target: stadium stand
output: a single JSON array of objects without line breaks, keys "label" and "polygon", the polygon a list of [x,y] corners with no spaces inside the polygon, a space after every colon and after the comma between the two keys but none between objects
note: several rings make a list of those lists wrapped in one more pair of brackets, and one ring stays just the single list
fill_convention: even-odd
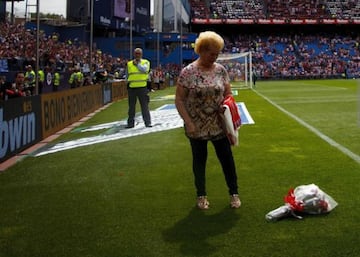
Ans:
[{"label": "stadium stand", "polygon": [[294,0],[290,1],[280,0],[271,1],[267,0],[234,1],[230,0],[192,0],[196,2],[197,18],[220,19],[225,23],[211,23],[211,20],[203,26],[199,27],[199,31],[210,28],[218,31],[225,35],[225,53],[236,53],[252,51],[253,55],[253,64],[260,78],[265,79],[334,78],[360,78],[360,36],[356,27],[339,26],[334,24],[325,27],[318,24],[307,26],[302,25],[294,26],[288,25],[281,27],[283,25],[275,26],[254,26],[238,23],[228,23],[229,20],[250,19],[254,20],[265,19],[281,19],[286,20],[295,19],[302,20],[307,19],[314,20],[327,19],[331,24],[333,20],[346,20],[359,19],[360,1],[350,0],[341,1],[335,0],[322,1],[318,0]]},{"label": "stadium stand", "polygon": [[310,19],[319,18],[330,19],[334,18],[341,19],[355,19],[360,17],[360,2],[355,0],[329,0],[325,1],[313,0],[294,0],[290,1],[286,0],[232,0],[191,0],[192,12],[192,17],[205,19],[209,18],[218,19],[234,19],[245,18],[243,19],[254,18],[258,19],[265,18],[283,18]]},{"label": "stadium stand", "polygon": [[197,17],[208,18],[209,16],[209,9],[205,2],[202,0],[190,0],[191,10],[191,16],[193,17]]},{"label": "stadium stand", "polygon": [[285,1],[280,0],[272,1],[267,0],[265,3],[267,11],[268,18],[283,18],[283,17],[300,19],[317,18],[330,18],[330,16],[325,5],[319,1],[313,0],[315,1],[305,1],[301,0]]},{"label": "stadium stand", "polygon": [[[253,51],[253,64],[260,78],[267,79],[273,78],[282,79],[321,78],[355,78],[360,76],[360,51],[359,47],[360,37],[354,38],[347,36],[315,35],[300,35],[302,34],[288,35],[284,34],[275,36],[273,35],[261,36],[257,35],[239,36],[231,42],[228,38],[226,51],[233,53]],[[252,42],[249,46],[249,41]]]},{"label": "stadium stand", "polygon": [[[230,30],[230,34],[224,34],[225,44],[225,53],[236,53],[252,51],[253,55],[253,63],[260,78],[264,79],[307,78],[360,78],[360,36],[358,30],[348,31],[337,28],[336,32],[316,30],[305,33],[301,31],[282,29],[276,31],[264,29],[257,31],[244,31],[242,29]],[[323,0],[294,0],[290,1],[280,0],[271,1],[267,0],[190,0],[192,17],[215,19],[251,19],[284,17],[289,18],[293,17],[299,18],[360,19],[360,1],[350,0]],[[24,25],[18,24],[0,23],[0,59],[2,75],[6,75],[8,80],[12,82],[11,73],[23,69],[28,64],[34,65],[35,55],[35,34],[33,30],[25,29]],[[59,41],[57,34],[47,35],[43,33],[40,38],[41,60],[40,67],[50,66],[64,73],[70,73],[72,68],[76,65],[87,63],[89,56],[89,46],[85,43],[74,40]],[[95,66],[103,65],[109,71],[119,70],[123,71],[127,60],[119,55],[115,57],[98,49],[92,59]],[[162,68],[165,73],[173,74],[175,70],[179,71],[181,67],[168,64]],[[228,31],[230,27],[219,26],[218,29],[223,32]],[[201,28],[215,28],[205,26]]]},{"label": "stadium stand", "polygon": [[210,2],[210,6],[209,7],[211,15],[211,18],[234,19],[238,19],[242,18],[247,19],[256,17],[259,18],[265,18],[264,8],[263,1],[258,0],[246,1],[224,0],[223,1],[219,0],[215,0]]},{"label": "stadium stand", "polygon": [[360,18],[360,1],[352,0],[342,1],[344,0],[328,0],[327,2],[326,0],[328,10],[333,18],[348,19]]},{"label": "stadium stand", "polygon": [[[36,34],[34,30],[26,29],[23,24],[12,24],[5,22],[0,24],[0,60],[7,60],[7,70],[1,73],[6,76],[7,81],[12,81],[15,71],[24,71],[26,66],[29,64],[35,67],[36,49]],[[68,89],[67,81],[73,68],[78,65],[83,67],[83,64],[87,63],[90,57],[89,52],[89,45],[84,42],[80,42],[76,40],[71,40],[59,41],[59,35],[55,33],[47,35],[43,31],[40,36],[40,68],[43,69],[47,66],[59,72],[63,75],[63,81],[62,85],[63,89]],[[107,53],[103,53],[100,49],[96,49],[93,58],[93,63],[95,68],[102,65],[106,66],[107,70],[112,71],[116,68],[120,70],[126,66],[126,59],[115,57]]]},{"label": "stadium stand", "polygon": [[[234,53],[253,51],[253,62],[260,78],[266,79],[277,78],[349,78],[360,77],[360,51],[359,46],[360,38],[343,35],[303,35],[299,34],[291,35],[263,35],[255,34],[248,35],[237,34],[225,38],[225,52]],[[34,54],[33,33],[18,25],[3,24],[1,38],[3,43],[0,47],[0,59],[8,59],[9,71],[23,70],[27,64],[33,64]],[[42,42],[44,53],[42,60],[42,66],[53,66],[65,72],[70,71],[74,65],[85,62],[88,55],[88,47],[82,43],[57,42],[53,35],[49,36],[43,35]],[[125,59],[113,57],[100,51],[95,56],[94,61],[99,65],[105,63],[111,72],[116,67],[121,69],[125,64]],[[163,67],[165,73],[169,66],[169,72],[174,70],[174,66],[168,65]],[[9,46],[11,41],[14,47]]]}]

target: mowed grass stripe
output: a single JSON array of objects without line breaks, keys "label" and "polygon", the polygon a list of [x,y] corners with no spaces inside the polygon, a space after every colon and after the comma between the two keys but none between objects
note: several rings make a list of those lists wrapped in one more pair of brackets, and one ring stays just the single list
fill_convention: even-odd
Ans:
[{"label": "mowed grass stripe", "polygon": [[[333,87],[325,84],[323,89],[317,90],[323,86],[316,84],[311,85],[316,85],[313,92],[298,90],[302,87],[294,81],[289,81],[287,85],[283,83],[280,88],[277,83],[271,82],[262,84],[257,93],[277,108],[294,119],[331,145],[335,147],[358,163],[360,163],[360,155],[357,147],[352,147],[355,143],[343,144],[343,142],[347,142],[350,136],[353,141],[353,135],[359,134],[357,127],[352,126],[356,120],[357,111],[356,104],[358,100],[351,84],[344,92],[333,95]],[[346,126],[349,128],[346,134],[340,135],[341,139],[339,141],[339,135],[335,135],[327,132],[330,130],[337,131],[340,126]],[[331,115],[337,113],[336,119],[331,119]],[[313,95],[321,91],[322,95]],[[268,90],[274,86],[275,90]],[[306,121],[310,119],[310,123]]]},{"label": "mowed grass stripe", "polygon": [[[261,90],[263,92],[275,92],[275,93],[279,91],[284,92],[298,93],[301,92],[307,93],[312,92],[310,93],[323,92],[334,92],[348,90],[348,88],[347,87],[339,86],[323,85],[315,84],[311,84],[297,83],[297,81],[287,81],[287,83],[282,83],[284,82],[279,83],[272,81],[270,82],[264,82],[267,84],[272,85],[267,87],[262,87]],[[262,81],[261,83],[263,85],[264,85]]]},{"label": "mowed grass stripe", "polygon": [[298,122],[302,125],[307,128],[322,139],[342,152],[358,163],[360,164],[360,156],[354,153],[350,150],[326,135],[314,127],[307,123],[303,120],[297,116],[288,111],[269,99],[263,95],[259,93],[260,97],[261,96],[270,103],[283,112]]},{"label": "mowed grass stripe", "polygon": [[331,97],[327,96],[317,97],[305,96],[307,97],[288,97],[291,99],[284,99],[280,97],[279,98],[273,97],[271,99],[279,104],[287,104],[314,103],[335,103],[354,102],[358,103],[358,98],[354,96],[351,96],[344,99],[343,97],[340,98],[335,96]]}]

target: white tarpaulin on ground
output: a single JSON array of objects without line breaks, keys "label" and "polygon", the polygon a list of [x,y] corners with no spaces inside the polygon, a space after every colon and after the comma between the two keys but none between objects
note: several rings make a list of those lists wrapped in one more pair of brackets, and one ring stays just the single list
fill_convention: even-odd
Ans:
[{"label": "white tarpaulin on ground", "polygon": [[[125,138],[172,129],[183,127],[183,121],[180,117],[176,109],[174,104],[166,104],[155,110],[150,112],[153,126],[149,128],[144,125],[141,114],[137,114],[135,121],[135,127],[130,129],[125,129],[126,124],[126,120],[119,121],[88,127],[78,128],[74,131],[81,132],[94,131],[108,129],[99,135],[90,137],[83,138],[66,142],[59,143],[55,145],[49,145],[41,149],[34,154],[34,156],[39,156],[57,152],[84,146]],[[244,103],[237,103],[239,108],[242,124],[255,124],[247,109]]]}]

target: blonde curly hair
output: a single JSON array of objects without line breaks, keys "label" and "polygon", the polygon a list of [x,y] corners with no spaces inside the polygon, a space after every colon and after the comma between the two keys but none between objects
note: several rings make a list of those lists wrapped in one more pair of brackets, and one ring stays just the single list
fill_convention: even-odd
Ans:
[{"label": "blonde curly hair", "polygon": [[215,46],[218,48],[219,52],[224,48],[224,41],[222,37],[218,34],[216,32],[210,31],[204,31],[206,32],[201,32],[195,42],[194,50],[196,54],[199,54],[201,51],[209,49],[210,46]]}]

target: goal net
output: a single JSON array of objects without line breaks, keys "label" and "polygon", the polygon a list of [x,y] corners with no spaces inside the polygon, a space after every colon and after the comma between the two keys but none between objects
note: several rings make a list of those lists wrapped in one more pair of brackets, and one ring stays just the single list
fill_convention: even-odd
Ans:
[{"label": "goal net", "polygon": [[252,88],[253,82],[253,77],[252,70],[253,72],[252,63],[252,57],[251,52],[245,52],[243,53],[220,54],[217,60],[217,62],[221,63],[227,70],[229,74],[233,89],[234,88]]}]

